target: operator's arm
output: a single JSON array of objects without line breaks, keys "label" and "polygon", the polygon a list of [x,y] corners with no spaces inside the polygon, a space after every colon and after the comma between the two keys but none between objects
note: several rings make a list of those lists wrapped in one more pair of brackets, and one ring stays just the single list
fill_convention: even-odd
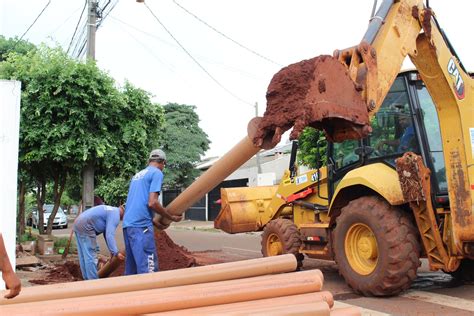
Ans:
[{"label": "operator's arm", "polygon": [[177,215],[173,215],[168,212],[160,203],[158,199],[159,193],[157,192],[150,192],[149,194],[148,205],[149,209],[151,209],[156,213],[173,221],[180,221],[182,217],[183,216]]},{"label": "operator's arm", "polygon": [[6,251],[2,235],[0,232],[0,270],[2,273],[2,277],[5,283],[6,288],[10,290],[4,297],[8,299],[12,298],[16,296],[20,293],[21,287],[21,283],[19,279],[13,270],[8,257],[7,251]]}]

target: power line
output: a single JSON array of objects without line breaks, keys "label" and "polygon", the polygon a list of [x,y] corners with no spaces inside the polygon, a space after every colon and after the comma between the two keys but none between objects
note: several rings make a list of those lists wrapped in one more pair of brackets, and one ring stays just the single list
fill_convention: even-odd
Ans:
[{"label": "power line", "polygon": [[190,15],[211,29],[225,38],[229,40],[240,47],[263,59],[281,67],[283,67],[283,65],[270,59],[270,58],[266,57],[251,49],[236,41],[209,24],[185,8],[180,4],[177,1],[173,0],[174,3],[183,10]]},{"label": "power line", "polygon": [[100,20],[98,21],[97,28],[99,28],[104,20],[105,20],[114,9],[118,3],[118,0],[116,0],[110,7],[108,11],[107,8],[111,2],[111,0],[107,0],[109,1],[103,7],[100,12],[101,12],[100,16]]},{"label": "power line", "polygon": [[76,8],[66,19],[53,30],[49,32],[49,37],[52,37],[54,33],[55,33],[67,23],[77,12],[78,10],[79,12],[80,7],[78,8]]},{"label": "power line", "polygon": [[[113,15],[110,15],[110,18],[136,31],[146,35],[155,39],[171,47],[176,48],[181,48],[176,45],[167,41],[156,35],[149,32],[144,31],[120,19]],[[241,69],[233,67],[230,66],[205,57],[204,56],[200,56],[201,61],[202,60],[206,60],[209,62],[224,68],[225,69],[230,70],[235,72],[236,71],[250,78],[255,79],[255,76]],[[128,34],[132,34],[130,33],[128,32]]]},{"label": "power line", "polygon": [[[22,40],[22,39],[28,32],[33,26],[43,13],[45,10],[49,5],[51,1],[51,0],[48,1],[48,2],[39,14],[35,19],[33,22],[23,34],[17,42],[17,43]],[[16,46],[16,43],[15,44]]]},{"label": "power line", "polygon": [[255,105],[251,103],[244,100],[229,90],[216,79],[197,61],[189,52],[174,36],[166,27],[148,6],[145,2],[143,2],[146,7],[156,20],[181,48],[212,80],[224,90],[229,94],[238,100],[244,103],[253,107]]},{"label": "power line", "polygon": [[[161,64],[168,68],[171,72],[176,73],[172,66],[167,64],[163,61],[155,54],[153,50],[148,47],[131,33],[122,26],[121,27],[124,31],[126,33],[139,44],[151,55]],[[122,22],[121,21],[112,16],[110,16],[113,20],[117,20],[118,22]]]},{"label": "power line", "polygon": [[154,38],[165,44],[173,47],[177,47],[177,46],[159,37],[152,33],[141,30],[134,26],[114,16],[110,15],[111,18],[133,29],[139,32]]},{"label": "power line", "polygon": [[67,50],[67,52],[68,54],[71,47],[73,41],[75,37],[77,30],[82,19],[83,14],[85,10],[87,3],[87,1],[85,1],[84,4],[84,6],[82,10],[81,14],[77,23],[73,34]]}]

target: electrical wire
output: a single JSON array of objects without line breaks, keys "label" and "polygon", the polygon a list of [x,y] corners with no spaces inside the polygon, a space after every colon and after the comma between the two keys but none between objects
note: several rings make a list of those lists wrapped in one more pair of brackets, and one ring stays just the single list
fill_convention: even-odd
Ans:
[{"label": "electrical wire", "polygon": [[87,2],[87,0],[84,2],[84,6],[82,10],[81,14],[77,23],[73,34],[67,50],[67,53],[69,53],[71,46],[76,34],[77,30],[82,19],[83,14],[86,8]]},{"label": "electrical wire", "polygon": [[103,22],[109,15],[114,9],[118,3],[118,0],[114,2],[111,6],[109,10],[106,11],[107,8],[111,1],[109,0],[105,6],[101,9],[101,17],[97,25],[97,28],[99,28]]},{"label": "electrical wire", "polygon": [[253,107],[255,105],[241,98],[228,89],[215,78],[196,60],[190,53],[177,39],[166,27],[146,3],[147,2],[143,2],[145,6],[157,21],[164,29],[173,39],[181,48],[194,62],[199,67],[218,85],[229,94],[238,100],[244,103]]},{"label": "electrical wire", "polygon": [[[165,40],[160,37],[155,35],[155,34],[150,33],[137,28],[134,26],[120,19],[113,15],[110,15],[110,18],[136,31],[146,35],[155,39],[171,47],[181,49],[178,46]],[[240,69],[223,64],[214,60],[210,60],[205,58],[207,57],[200,56],[201,61],[202,60],[207,60],[207,62],[216,65],[225,69],[230,70],[234,72],[237,72],[249,78],[254,79],[256,78],[255,75],[249,73]],[[127,32],[130,34],[132,33]]]},{"label": "electrical wire", "polygon": [[[120,26],[123,30],[126,33],[134,40],[139,44],[152,56],[161,64],[167,68],[172,72],[176,74],[177,74],[173,67],[162,60],[154,53],[154,51],[147,46],[141,41],[137,38],[130,32],[122,26]],[[111,16],[109,16],[114,20],[119,20]]]},{"label": "electrical wire", "polygon": [[81,7],[77,8],[62,22],[53,30],[49,32],[49,37],[52,37],[54,33],[55,33],[67,23],[79,10],[80,8]]},{"label": "electrical wire", "polygon": [[22,40],[22,39],[34,25],[36,22],[38,20],[45,10],[49,5],[51,1],[51,0],[48,1],[48,2],[38,15],[33,22],[23,34],[15,44]]},{"label": "electrical wire", "polygon": [[242,44],[233,39],[209,24],[194,14],[177,2],[177,1],[173,0],[174,3],[183,10],[190,15],[209,28],[225,38],[242,48],[261,58],[265,60],[281,67],[283,67],[283,65],[270,59],[270,58],[266,57]]}]

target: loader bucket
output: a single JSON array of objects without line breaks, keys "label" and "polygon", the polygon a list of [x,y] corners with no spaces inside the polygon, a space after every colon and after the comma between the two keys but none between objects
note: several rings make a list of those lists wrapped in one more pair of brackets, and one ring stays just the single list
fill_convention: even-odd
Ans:
[{"label": "loader bucket", "polygon": [[214,227],[222,230],[228,233],[237,233],[258,231],[262,228],[261,217],[270,203],[277,190],[278,186],[264,186],[260,187],[221,188],[221,210],[214,222]]},{"label": "loader bucket", "polygon": [[347,67],[334,57],[323,55],[287,66],[274,75],[267,90],[267,108],[253,141],[256,146],[260,146],[266,138],[272,139],[272,147],[278,143],[283,133],[293,127],[290,139],[297,139],[299,135],[307,125],[324,131],[328,140],[338,142],[348,139],[358,139],[366,136],[371,131],[367,107],[354,83],[348,74]]}]

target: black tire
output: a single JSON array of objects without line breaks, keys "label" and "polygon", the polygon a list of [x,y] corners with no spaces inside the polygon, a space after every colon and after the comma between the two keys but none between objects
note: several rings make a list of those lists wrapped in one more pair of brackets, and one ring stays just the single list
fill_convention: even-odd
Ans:
[{"label": "black tire", "polygon": [[[366,196],[354,200],[342,209],[341,215],[337,218],[333,246],[336,262],[339,268],[339,272],[354,291],[365,296],[384,296],[395,295],[409,288],[416,275],[417,270],[421,263],[419,259],[420,255],[420,246],[417,228],[411,216],[397,207],[392,206],[379,196]],[[356,230],[364,231],[366,228],[370,235],[364,235]],[[346,246],[350,254],[346,254]]]},{"label": "black tire", "polygon": [[[294,254],[298,262],[298,267],[301,267],[304,255],[298,252],[302,243],[298,229],[294,223],[291,220],[279,218],[271,221],[266,225],[263,231],[261,243],[261,250],[264,257],[286,254]],[[275,243],[280,243],[276,247]]]},{"label": "black tire", "polygon": [[474,282],[474,260],[468,259],[462,259],[460,265],[456,271],[450,273],[453,277],[455,279],[458,281],[471,283]]}]

